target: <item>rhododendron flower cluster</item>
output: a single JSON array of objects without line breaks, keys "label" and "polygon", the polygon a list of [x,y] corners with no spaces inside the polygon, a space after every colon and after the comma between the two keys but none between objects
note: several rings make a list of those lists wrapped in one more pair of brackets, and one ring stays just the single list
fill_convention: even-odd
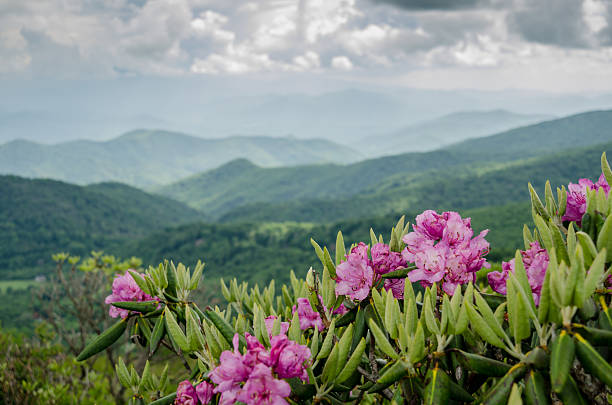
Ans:
[{"label": "rhododendron flower cluster", "polygon": [[423,286],[430,286],[434,283],[441,283],[443,289],[447,294],[452,295],[458,285],[476,281],[476,271],[484,267],[491,267],[483,256],[489,252],[489,243],[484,239],[489,230],[484,230],[477,236],[473,238],[473,231],[470,218],[463,219],[457,212],[444,212],[438,215],[435,211],[427,210],[416,217],[416,222],[413,226],[414,231],[407,234],[402,239],[407,246],[402,252],[403,259],[414,264],[418,268],[408,273],[408,279],[412,282],[420,281]]},{"label": "rhododendron flower cluster", "polygon": [[609,194],[610,188],[602,172],[596,184],[589,179],[583,178],[578,181],[578,184],[572,183],[568,184],[566,209],[562,219],[564,221],[574,221],[580,226],[587,207],[586,194],[587,189],[596,190],[603,189],[607,196]]},{"label": "rhododendron flower cluster", "polygon": [[[319,331],[322,331],[325,327],[319,313],[312,308],[310,301],[306,298],[297,298],[297,308],[300,325],[300,330],[305,330],[316,326]],[[337,309],[333,311],[333,314],[338,315],[342,315],[348,311],[348,310],[342,303]],[[323,306],[322,298],[319,294],[319,300],[324,310],[327,311],[327,307]],[[297,311],[295,305],[293,308],[293,312]]]},{"label": "rhododendron flower cluster", "polygon": [[205,381],[202,382],[194,388],[190,381],[186,380],[179,383],[177,390],[177,395],[174,402],[175,405],[190,405],[207,404],[211,401],[213,394],[213,385]]},{"label": "rhododendron flower cluster", "polygon": [[239,401],[248,404],[287,404],[285,398],[291,394],[291,389],[289,385],[283,378],[299,378],[306,382],[308,378],[306,369],[310,363],[311,353],[308,347],[293,342],[284,334],[273,336],[270,341],[272,347],[268,350],[254,337],[245,332],[247,344],[245,353],[241,354],[239,350],[239,334],[234,335],[233,343],[234,351],[224,351],[220,357],[220,364],[210,372],[209,376],[217,386],[213,392],[221,394],[219,404],[231,404]]},{"label": "rhododendron flower cluster", "polygon": [[[355,300],[362,301],[369,295],[371,288],[379,282],[382,275],[406,266],[406,262],[400,253],[391,251],[388,245],[381,243],[374,244],[370,250],[371,259],[368,255],[368,246],[361,241],[358,245],[354,246],[346,256],[346,260],[339,264],[336,269],[337,282],[335,291],[338,296],[345,295]],[[386,279],[384,285],[387,290],[391,289],[395,298],[402,299],[405,279],[401,279]]]},{"label": "rhododendron flower cluster", "polygon": [[[541,247],[537,241],[531,243],[529,249],[525,251],[521,251],[522,259],[535,303],[539,305],[541,291],[549,261],[549,257],[547,251]],[[506,283],[510,272],[514,273],[515,269],[515,258],[507,262],[502,262],[502,272],[491,272],[487,275],[488,281],[494,291],[501,294],[506,295]]]},{"label": "rhododendron flower cluster", "polygon": [[[127,270],[124,275],[118,274],[113,281],[112,286],[112,293],[106,297],[105,302],[107,305],[115,302],[132,301],[146,301],[153,300],[153,297],[143,292]],[[125,318],[129,315],[129,310],[117,308],[111,305],[109,309],[109,315],[114,318],[118,317]]]}]

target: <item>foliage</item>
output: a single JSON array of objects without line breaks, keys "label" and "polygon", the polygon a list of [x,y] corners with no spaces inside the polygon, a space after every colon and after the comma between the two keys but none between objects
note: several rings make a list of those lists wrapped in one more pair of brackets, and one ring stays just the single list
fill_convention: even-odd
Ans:
[{"label": "foliage", "polygon": [[[506,297],[491,292],[470,282],[456,288],[450,296],[434,283],[423,286],[405,281],[403,294],[382,287],[384,280],[404,280],[415,272],[434,271],[420,262],[382,274],[382,279],[346,279],[347,270],[368,261],[366,244],[347,251],[342,233],[338,233],[333,256],[313,240],[312,244],[321,264],[308,272],[305,281],[291,274],[290,285],[276,286],[274,280],[263,289],[235,281],[220,285],[228,307],[201,308],[189,298],[203,274],[202,262],[192,271],[182,265],[163,263],[146,271],[144,278],[134,272],[133,278],[143,292],[158,298],[151,302],[113,303],[118,307],[131,310],[128,316],[88,343],[78,359],[84,360],[114,344],[124,330],[139,330],[138,337],[151,355],[162,343],[185,361],[190,389],[176,393],[167,385],[168,372],[154,373],[148,363],[138,369],[119,361],[116,368],[119,380],[132,394],[134,403],[157,399],[156,404],[172,402],[176,397],[177,403],[208,403],[208,395],[195,400],[193,386],[206,388],[211,380],[218,392],[250,390],[255,386],[239,382],[255,363],[272,367],[276,377],[289,381],[290,394],[279,388],[266,393],[288,398],[293,403],[423,403],[427,404],[460,403],[504,404],[557,402],[605,404],[612,391],[612,367],[609,363],[612,334],[608,280],[612,258],[612,197],[604,190],[585,189],[585,213],[578,223],[562,221],[567,201],[576,197],[560,187],[555,194],[547,182],[543,199],[530,187],[534,228],[524,227],[524,248],[536,243],[546,249],[548,264],[537,291],[521,252],[517,251],[512,270],[506,273]],[[300,378],[283,377],[284,370],[271,365],[272,352],[290,347],[294,354],[306,345],[311,356],[298,357],[306,375]],[[431,254],[409,231],[402,216],[387,240],[391,253],[408,259],[407,249],[416,246]],[[367,294],[336,295],[344,282],[356,283],[353,292],[367,288]],[[604,153],[600,163],[608,184],[612,184],[612,173]],[[435,214],[429,225],[434,229],[417,232],[440,232]],[[372,249],[383,242],[381,237],[371,232]],[[469,224],[460,218],[468,237],[473,236]],[[457,237],[446,229],[441,239]],[[287,339],[293,342],[288,346],[276,346]],[[304,322],[319,319],[314,328]],[[348,310],[343,314],[338,313],[343,304]],[[537,306],[532,294],[538,294]],[[482,253],[482,239],[477,250]],[[220,400],[216,393],[211,401]]]},{"label": "foliage", "polygon": [[92,250],[109,249],[127,238],[143,236],[155,229],[199,219],[200,215],[182,204],[166,198],[151,195],[125,185],[115,184],[104,184],[82,187],[51,180],[34,180],[8,176],[0,176],[0,271],[1,279],[27,279],[42,273],[48,259],[56,251],[67,250],[76,255],[83,255]]},{"label": "foliage", "polygon": [[89,365],[77,363],[73,355],[67,354],[63,346],[55,342],[54,334],[47,325],[41,324],[36,330],[35,337],[29,338],[0,331],[0,346],[2,350],[0,357],[0,403],[7,404],[92,404],[111,404],[115,403],[111,394],[112,383],[106,378],[104,370],[92,369]]}]

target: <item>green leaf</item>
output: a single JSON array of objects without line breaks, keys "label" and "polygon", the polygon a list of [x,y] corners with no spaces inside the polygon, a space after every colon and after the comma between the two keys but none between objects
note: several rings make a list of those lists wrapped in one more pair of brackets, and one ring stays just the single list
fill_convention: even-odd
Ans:
[{"label": "green leaf", "polygon": [[332,320],[326,334],[326,336],[322,344],[321,349],[318,354],[316,358],[318,360],[326,357],[330,354],[332,347],[333,339],[335,331],[335,320]]},{"label": "green leaf", "polygon": [[601,164],[602,172],[608,184],[612,184],[612,171],[606,157],[606,153],[605,150],[602,154],[601,159]]},{"label": "green leaf", "polygon": [[165,312],[166,328],[170,336],[182,351],[188,353],[190,350],[190,346],[186,337],[183,331],[178,324],[171,310],[169,310],[167,306]]},{"label": "green leaf", "polygon": [[412,345],[410,348],[410,360],[412,364],[414,364],[421,360],[425,355],[425,344],[424,331],[421,323],[419,322],[416,328],[416,332],[412,341]]},{"label": "green leaf", "polygon": [[424,299],[424,303],[421,316],[424,317],[425,323],[428,329],[432,334],[437,335],[441,333],[439,324],[434,314],[431,302],[429,295],[432,294],[431,290],[427,290]]},{"label": "green leaf", "polygon": [[541,373],[537,371],[531,370],[528,375],[526,379],[525,384],[524,394],[527,405],[545,405],[550,404],[550,398],[549,391],[544,378]]},{"label": "green leaf", "polygon": [[[406,278],[409,273],[415,269],[416,269],[416,266],[407,266],[409,267],[398,269],[396,270],[382,275],[381,277],[384,279],[397,279]],[[411,284],[409,281],[405,284]]]},{"label": "green leaf", "polygon": [[141,274],[137,272],[132,270],[128,270],[132,278],[143,292],[147,293],[147,294],[152,296],[156,294],[150,289],[142,275]]},{"label": "green leaf", "polygon": [[121,384],[126,388],[130,388],[131,384],[130,377],[128,370],[122,358],[120,357],[119,356],[116,366],[115,364],[116,373]]},{"label": "green leaf", "polygon": [[503,339],[506,335],[501,325],[497,320],[493,312],[490,308],[486,302],[479,293],[475,290],[474,295],[477,307],[484,320],[492,331],[500,338]]},{"label": "green leaf", "polygon": [[345,245],[342,233],[340,230],[337,235],[336,242],[336,250],[335,254],[336,258],[336,265],[337,265],[341,263],[341,261],[345,259],[346,252]]},{"label": "green leaf", "polygon": [[508,405],[523,405],[523,402],[521,396],[521,391],[518,385],[515,382],[512,387],[508,401]]},{"label": "green leaf", "polygon": [[368,321],[368,325],[370,330],[374,336],[377,345],[380,350],[388,356],[393,359],[397,359],[399,357],[397,353],[385,336],[384,332],[380,329],[374,320],[370,318]]},{"label": "green leaf", "polygon": [[441,375],[445,372],[440,370],[436,364],[436,367],[429,370],[426,377],[427,387],[426,385],[423,404],[428,405],[447,404],[450,397],[450,392]]},{"label": "green leaf", "polygon": [[327,268],[332,278],[336,278],[336,270],[335,265],[331,258],[330,254],[326,247],[324,247],[324,264]]},{"label": "green leaf", "polygon": [[549,252],[554,249],[553,239],[552,238],[552,234],[546,222],[539,214],[534,217],[534,221],[545,249]]},{"label": "green leaf", "polygon": [[485,393],[480,402],[483,405],[502,405],[507,403],[514,381],[523,376],[527,370],[527,366],[523,363],[519,363],[514,366],[492,387]]},{"label": "green leaf", "polygon": [[150,368],[149,361],[147,360],[144,367],[138,388],[138,392],[140,393],[144,391],[145,390],[150,390],[153,385],[153,380],[151,374]]},{"label": "green leaf", "polygon": [[205,262],[198,261],[198,262],[190,279],[190,285],[188,289],[193,290],[197,288],[199,283],[202,276],[203,270],[205,266]]},{"label": "green leaf", "polygon": [[338,345],[335,345],[331,351],[331,352],[325,363],[322,373],[322,379],[324,383],[332,382],[336,376],[336,372],[338,363]]},{"label": "green leaf", "polygon": [[612,261],[612,215],[608,215],[601,229],[597,238],[597,249],[600,251],[604,249],[607,251],[606,262]]},{"label": "green leaf", "polygon": [[139,312],[145,314],[156,310],[160,302],[152,300],[153,301],[125,301],[115,302],[110,304],[118,308],[125,309],[131,311]]},{"label": "green leaf", "polygon": [[507,294],[506,294],[508,305],[508,317],[510,328],[516,343],[517,343],[526,338],[530,335],[530,329],[528,313],[523,300],[517,295],[519,294],[516,290],[515,285],[509,277],[507,281]]},{"label": "green leaf", "polygon": [[[391,292],[388,292],[386,296],[385,311],[384,323],[387,331],[392,339],[397,339],[398,332],[396,324],[398,320],[397,318],[397,314],[394,310],[394,306],[398,304]],[[397,311],[399,313],[399,307]]]},{"label": "green leaf", "polygon": [[355,350],[340,372],[336,379],[336,383],[341,383],[345,381],[354,374],[358,366],[365,351],[366,345],[365,339],[361,338]]},{"label": "green leaf", "polygon": [[612,367],[578,332],[574,334],[576,341],[576,352],[581,364],[587,372],[594,376],[609,387],[612,387]]},{"label": "green leaf", "polygon": [[340,340],[338,344],[338,351],[337,366],[336,375],[340,372],[343,366],[345,365],[351,345],[353,336],[353,324],[350,324],[344,331]]},{"label": "green leaf", "polygon": [[532,209],[540,216],[547,220],[549,219],[549,216],[545,208],[533,187],[530,182],[528,184],[530,195],[532,205]]},{"label": "green leaf", "polygon": [[570,335],[563,329],[560,334],[553,343],[551,352],[550,365],[550,376],[552,389],[559,394],[562,390],[567,380],[574,360],[575,346],[574,341]]},{"label": "green leaf", "polygon": [[298,311],[293,312],[293,317],[288,331],[288,335],[289,339],[298,343],[300,342],[301,334],[300,324],[299,319]]},{"label": "green leaf", "polygon": [[124,318],[107,329],[89,343],[86,346],[78,356],[76,360],[79,361],[83,361],[109,347],[119,339],[127,327],[127,320],[130,318]]},{"label": "green leaf", "polygon": [[551,231],[551,233],[553,244],[556,250],[558,259],[567,262],[565,263],[570,263],[570,259],[566,245],[560,230],[554,223],[551,218],[549,221],[549,228]]},{"label": "green leaf", "polygon": [[500,348],[504,348],[504,345],[501,339],[495,334],[482,317],[473,307],[471,303],[467,302],[464,303],[470,323],[477,334],[486,342],[492,345]]},{"label": "green leaf", "polygon": [[469,370],[475,373],[487,376],[500,377],[506,374],[510,370],[511,366],[508,364],[480,355],[467,352],[457,349],[451,349],[460,356],[457,357],[462,365]]},{"label": "green leaf", "polygon": [[[233,343],[233,338],[235,334],[235,331],[232,327],[226,320],[213,310],[211,308],[207,308],[204,312],[207,317],[221,334],[229,347],[232,347]],[[241,351],[246,345],[246,341],[243,336],[240,336],[239,341],[239,347]]]},{"label": "green leaf", "polygon": [[157,349],[165,333],[165,325],[164,314],[162,313],[158,318],[151,334],[151,338],[148,343],[148,347],[149,357],[153,355]]}]

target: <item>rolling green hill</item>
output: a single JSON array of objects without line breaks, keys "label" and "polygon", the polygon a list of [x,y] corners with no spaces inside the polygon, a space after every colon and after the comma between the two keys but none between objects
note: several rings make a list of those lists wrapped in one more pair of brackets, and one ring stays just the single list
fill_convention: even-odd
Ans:
[{"label": "rolling green hill", "polygon": [[21,279],[30,278],[37,274],[43,266],[49,265],[51,254],[61,251],[69,251],[74,254],[85,254],[93,249],[106,249],[128,238],[142,237],[157,229],[172,225],[195,221],[202,218],[201,214],[183,204],[164,197],[156,196],[122,184],[108,183],[83,187],[52,180],[33,180],[10,176],[0,176],[0,279],[17,278]]},{"label": "rolling green hill", "polygon": [[542,189],[547,178],[556,186],[564,185],[581,177],[597,178],[600,173],[600,157],[603,150],[609,154],[612,150],[612,143],[599,145],[535,158],[505,163],[448,170],[438,170],[410,176],[398,175],[390,177],[356,195],[339,199],[314,199],[271,204],[260,203],[243,206],[228,212],[219,219],[223,222],[240,221],[304,221],[327,222],[345,219],[385,215],[392,212],[419,212],[425,209],[451,209],[456,210],[503,205],[513,202],[527,201],[529,197],[527,183],[531,182],[537,188]]},{"label": "rolling green hill", "polygon": [[106,142],[84,141],[74,141],[51,145],[45,145],[22,140],[0,145],[0,173],[31,177],[51,178],[79,184],[86,184],[105,181],[117,181],[143,187],[166,184],[187,176],[217,167],[234,159],[245,157],[264,167],[330,162],[349,163],[360,159],[361,155],[347,147],[322,139],[303,139],[257,136],[236,136],[218,139],[206,139],[168,131],[136,130]]},{"label": "rolling green hill", "polygon": [[[232,215],[249,220],[261,219],[274,221],[276,216],[264,214],[267,209],[272,214],[278,209],[291,211],[299,207],[299,214],[281,215],[282,219],[303,221],[322,220],[321,215],[316,213],[317,207],[308,207],[313,204],[327,206],[325,220],[345,217],[341,211],[349,209],[345,203],[342,208],[329,200],[340,200],[361,201],[363,194],[372,195],[380,188],[392,188],[396,185],[423,184],[424,173],[430,179],[436,169],[443,178],[448,170],[454,176],[462,174],[470,177],[475,169],[489,170],[502,164],[561,151],[568,148],[582,147],[604,143],[612,139],[612,111],[597,111],[567,117],[521,128],[488,137],[470,140],[432,152],[403,154],[368,160],[348,165],[312,165],[287,168],[262,168],[243,160],[231,162],[217,169],[190,177],[170,185],[155,190],[159,193],[187,203],[214,218],[232,219]],[[243,213],[250,210],[255,213],[260,209],[264,211],[258,218]],[[404,209],[404,205],[386,208]],[[239,208],[246,205],[252,206],[244,210]],[[269,202],[275,205],[268,207]]]}]

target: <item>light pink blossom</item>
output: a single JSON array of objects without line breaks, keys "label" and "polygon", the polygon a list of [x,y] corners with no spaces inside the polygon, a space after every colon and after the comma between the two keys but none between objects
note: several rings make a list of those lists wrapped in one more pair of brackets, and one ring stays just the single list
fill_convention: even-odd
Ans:
[{"label": "light pink blossom", "polygon": [[[434,283],[441,283],[442,288],[447,294],[452,295],[458,285],[465,284],[476,280],[476,272],[484,267],[490,267],[484,256],[489,252],[489,243],[485,240],[486,230],[474,238],[470,218],[462,218],[457,212],[445,212],[439,215],[434,211],[429,210],[418,216],[412,231],[402,238],[407,247],[402,251],[402,255],[406,262],[414,263],[417,268],[408,274],[408,279],[412,282],[420,281],[423,286],[430,286]],[[399,286],[395,287],[399,290]]]},{"label": "light pink blossom", "polygon": [[373,284],[374,272],[367,255],[367,245],[361,243],[353,248],[347,256],[346,261],[339,264],[336,268],[336,286],[335,290],[337,296],[344,295],[348,296],[352,299],[362,301],[367,297]]}]

